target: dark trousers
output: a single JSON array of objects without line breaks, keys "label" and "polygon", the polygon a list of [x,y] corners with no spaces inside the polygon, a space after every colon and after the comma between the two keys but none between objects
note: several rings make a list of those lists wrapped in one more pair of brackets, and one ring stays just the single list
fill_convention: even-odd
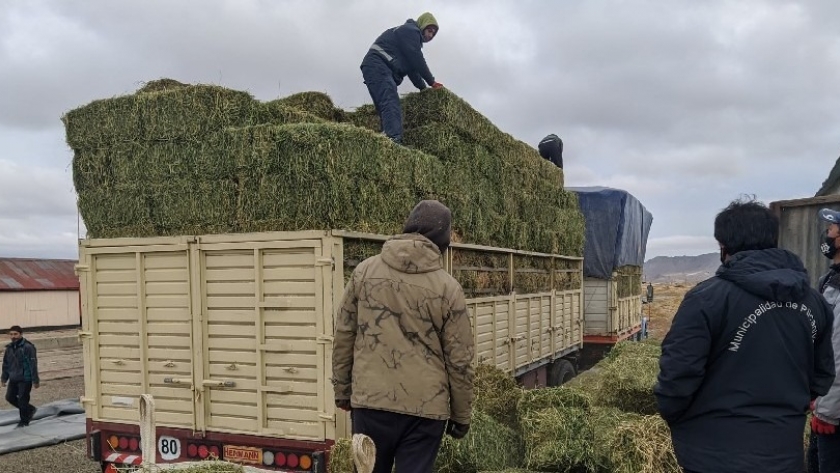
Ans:
[{"label": "dark trousers", "polygon": [[373,473],[391,473],[396,462],[396,473],[431,473],[433,469],[444,433],[447,422],[376,410],[354,408],[351,415],[352,421],[352,432],[366,435],[372,439],[376,448],[376,459]]},{"label": "dark trousers", "polygon": [[391,70],[384,60],[376,56],[365,59],[361,67],[363,78],[378,114],[380,118],[383,133],[397,143],[401,143],[403,135],[402,110],[398,92],[398,87]]},{"label": "dark trousers", "polygon": [[30,395],[32,387],[32,382],[20,381],[13,381],[9,380],[7,385],[6,400],[8,402],[19,410],[20,414],[20,420],[25,423],[29,421],[32,414],[35,409],[34,406],[30,405]]},{"label": "dark trousers", "polygon": [[840,473],[840,433],[827,435],[817,434],[812,432],[807,453],[808,461],[808,473]]}]

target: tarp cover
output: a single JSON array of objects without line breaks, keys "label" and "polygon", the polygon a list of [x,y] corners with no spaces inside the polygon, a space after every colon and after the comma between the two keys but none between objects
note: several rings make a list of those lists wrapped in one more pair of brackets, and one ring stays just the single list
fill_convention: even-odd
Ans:
[{"label": "tarp cover", "polygon": [[65,441],[84,438],[86,434],[86,424],[84,410],[77,399],[68,399],[38,406],[38,410],[29,426],[16,428],[19,418],[18,409],[0,410],[0,454],[2,454],[61,443]]},{"label": "tarp cover", "polygon": [[648,237],[653,218],[651,213],[632,195],[626,191],[605,187],[568,187],[567,190],[574,192],[578,195],[580,207],[585,219],[584,277],[609,279],[616,268],[624,266],[643,266]]}]

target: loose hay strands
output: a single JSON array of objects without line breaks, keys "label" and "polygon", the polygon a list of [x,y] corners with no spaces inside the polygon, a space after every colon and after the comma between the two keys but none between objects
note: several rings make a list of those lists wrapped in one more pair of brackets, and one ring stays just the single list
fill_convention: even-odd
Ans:
[{"label": "loose hay strands", "polygon": [[513,377],[496,367],[483,363],[476,366],[474,381],[475,398],[473,404],[473,408],[486,413],[496,421],[505,426],[515,430],[519,429],[519,419],[518,404],[523,393]]},{"label": "loose hay strands", "polygon": [[635,358],[642,357],[653,358],[658,360],[661,356],[662,351],[660,342],[650,339],[641,342],[633,341],[622,341],[615,344],[607,354],[606,359],[611,361],[621,358]]},{"label": "loose hay strands", "polygon": [[342,438],[337,440],[331,449],[328,464],[328,470],[332,473],[354,473],[354,467],[352,449],[352,440],[348,438]]},{"label": "loose hay strands", "polygon": [[439,473],[474,473],[481,470],[496,470],[517,467],[522,463],[522,444],[521,437],[513,430],[497,422],[487,414],[474,409],[469,433],[462,439],[457,440],[445,435],[435,463],[435,471]]}]

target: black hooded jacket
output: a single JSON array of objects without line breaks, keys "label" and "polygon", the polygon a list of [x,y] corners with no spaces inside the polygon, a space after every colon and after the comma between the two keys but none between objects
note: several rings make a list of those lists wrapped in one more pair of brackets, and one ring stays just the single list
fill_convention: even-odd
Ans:
[{"label": "black hooded jacket", "polygon": [[835,376],[831,340],[833,314],[820,294],[809,286],[806,270],[797,255],[782,249],[739,252],[718,269],[716,276],[702,283],[687,293],[663,342],[659,376],[655,391],[660,413],[670,426],[678,460],[683,469],[700,472],[770,472],[799,473],[803,465],[803,436],[806,414],[811,399],[826,392]]}]

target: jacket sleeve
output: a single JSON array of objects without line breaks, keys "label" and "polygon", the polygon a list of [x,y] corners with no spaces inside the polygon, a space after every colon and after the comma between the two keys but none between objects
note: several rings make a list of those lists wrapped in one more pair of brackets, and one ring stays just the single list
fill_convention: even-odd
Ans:
[{"label": "jacket sleeve", "polygon": [[472,365],[475,351],[474,338],[463,292],[459,285],[450,299],[449,311],[443,325],[441,339],[450,390],[450,416],[453,421],[462,424],[469,424],[472,410],[474,369]]},{"label": "jacket sleeve", "polygon": [[8,349],[4,351],[2,366],[2,375],[0,375],[0,379],[3,383],[7,382],[10,376],[8,365],[9,361],[8,360]]},{"label": "jacket sleeve", "polygon": [[[427,64],[422,51],[422,32],[418,35],[416,30],[402,26],[396,29],[397,40],[400,49],[407,63],[408,68],[407,72],[410,78],[415,74],[424,80],[430,85],[434,84],[435,80]],[[415,83],[413,77],[411,82]]]},{"label": "jacket sleeve", "polygon": [[336,400],[349,400],[352,395],[352,371],[354,360],[354,349],[357,331],[358,295],[356,288],[356,281],[357,275],[355,271],[346,286],[341,305],[335,320],[335,331],[333,349],[333,383]]},{"label": "jacket sleeve", "polygon": [[[815,342],[815,382],[817,386],[815,394],[825,394],[816,399],[814,415],[824,421],[837,426],[840,421],[840,377],[835,376],[840,369],[840,290],[833,287],[828,287],[825,292],[826,300],[833,300],[833,312],[827,312],[826,331]],[[828,385],[831,380],[831,384],[826,393],[824,386]]]},{"label": "jacket sleeve", "polygon": [[422,77],[417,72],[413,71],[408,74],[408,76],[414,86],[419,90],[423,90],[427,88],[425,83]]},{"label": "jacket sleeve", "polygon": [[671,328],[663,341],[660,362],[660,371],[654,391],[659,411],[664,420],[669,424],[675,423],[689,408],[705,376],[705,368],[711,346],[711,334],[704,302],[695,289],[686,295],[673,320]]},{"label": "jacket sleeve", "polygon": [[34,344],[28,342],[27,347],[27,355],[29,360],[32,380],[33,383],[38,384],[40,383],[38,367],[37,350]]}]

